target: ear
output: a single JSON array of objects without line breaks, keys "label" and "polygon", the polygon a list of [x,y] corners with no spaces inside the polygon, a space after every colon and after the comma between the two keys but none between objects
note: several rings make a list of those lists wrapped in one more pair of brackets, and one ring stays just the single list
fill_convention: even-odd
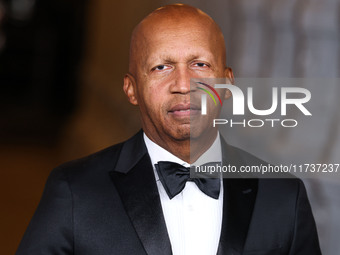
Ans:
[{"label": "ear", "polygon": [[134,77],[130,74],[126,74],[124,77],[124,82],[123,89],[128,98],[129,102],[134,105],[138,105],[137,95],[137,91],[136,84]]},{"label": "ear", "polygon": [[[226,67],[224,72],[226,79],[228,83],[233,85],[235,81],[234,79],[234,75],[232,69],[230,67]],[[231,91],[228,89],[227,88],[225,95],[225,99],[227,99],[231,97],[232,95]]]}]

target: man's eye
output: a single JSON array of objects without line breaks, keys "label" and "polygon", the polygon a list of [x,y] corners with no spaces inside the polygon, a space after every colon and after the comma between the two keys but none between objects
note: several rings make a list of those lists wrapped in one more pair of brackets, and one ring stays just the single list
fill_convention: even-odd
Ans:
[{"label": "man's eye", "polygon": [[165,65],[159,65],[155,67],[154,66],[153,70],[160,71],[161,71],[171,68],[169,66]]},{"label": "man's eye", "polygon": [[165,69],[165,65],[160,65],[156,67],[155,70],[164,70]]},{"label": "man's eye", "polygon": [[204,63],[200,62],[195,63],[195,66],[200,67],[207,67],[208,65]]}]

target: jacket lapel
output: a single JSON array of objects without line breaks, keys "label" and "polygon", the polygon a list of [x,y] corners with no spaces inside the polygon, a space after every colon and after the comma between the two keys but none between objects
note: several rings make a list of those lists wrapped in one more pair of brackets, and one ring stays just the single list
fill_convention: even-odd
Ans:
[{"label": "jacket lapel", "polygon": [[110,172],[113,181],[120,196],[125,209],[140,239],[147,254],[151,255],[168,254],[172,254],[170,241],[168,235],[163,214],[159,195],[150,159],[142,136],[142,132],[139,132],[136,136],[126,142],[123,146],[121,153],[114,171]]},{"label": "jacket lapel", "polygon": [[[234,174],[229,178],[223,178],[224,191],[223,214],[222,227],[218,251],[218,255],[226,254],[237,255],[242,254],[246,240],[249,226],[255,202],[257,192],[258,180],[253,178],[253,179],[242,178],[242,176],[238,174]],[[239,151],[228,145],[222,140],[222,146],[223,164],[235,166],[239,169],[239,166],[246,164],[241,156]]]}]

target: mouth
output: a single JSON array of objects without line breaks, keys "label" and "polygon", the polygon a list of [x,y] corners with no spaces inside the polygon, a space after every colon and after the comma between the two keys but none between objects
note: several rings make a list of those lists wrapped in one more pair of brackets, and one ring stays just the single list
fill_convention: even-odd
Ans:
[{"label": "mouth", "polygon": [[174,106],[168,111],[168,113],[177,117],[186,117],[198,114],[200,113],[201,109],[199,106],[192,104],[178,104]]}]

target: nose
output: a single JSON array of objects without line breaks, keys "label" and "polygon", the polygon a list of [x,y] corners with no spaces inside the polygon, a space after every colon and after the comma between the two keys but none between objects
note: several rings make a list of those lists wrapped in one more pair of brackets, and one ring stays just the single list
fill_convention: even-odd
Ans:
[{"label": "nose", "polygon": [[170,87],[171,93],[188,94],[190,91],[190,78],[191,78],[189,70],[186,67],[182,66],[178,66],[174,74],[175,75],[174,78],[171,88]]}]

